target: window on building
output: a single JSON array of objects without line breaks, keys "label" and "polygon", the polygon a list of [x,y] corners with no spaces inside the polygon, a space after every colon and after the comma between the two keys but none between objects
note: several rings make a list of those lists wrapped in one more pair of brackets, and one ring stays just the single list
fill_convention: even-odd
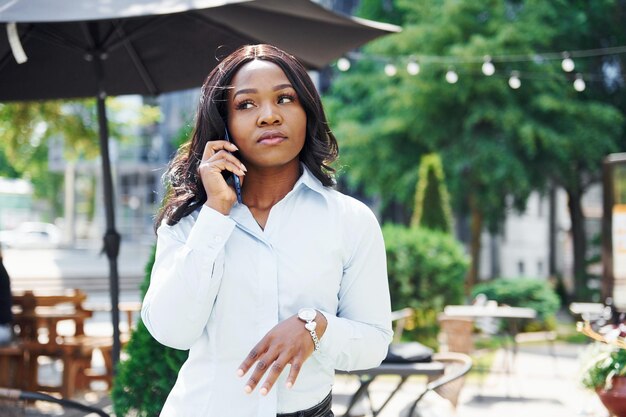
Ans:
[{"label": "window on building", "polygon": [[542,276],[544,273],[544,269],[543,261],[539,260],[537,263],[537,274],[538,276]]},{"label": "window on building", "polygon": [[518,273],[521,277],[522,276],[525,274],[525,268],[524,261],[518,261]]}]

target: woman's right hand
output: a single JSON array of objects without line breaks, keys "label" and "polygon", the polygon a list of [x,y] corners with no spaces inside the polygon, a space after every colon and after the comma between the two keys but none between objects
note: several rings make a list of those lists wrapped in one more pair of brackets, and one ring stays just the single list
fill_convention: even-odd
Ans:
[{"label": "woman's right hand", "polygon": [[231,153],[239,150],[233,143],[223,140],[214,140],[206,143],[201,162],[198,167],[198,172],[207,195],[206,206],[210,207],[223,214],[228,215],[237,198],[233,187],[229,186],[222,175],[222,171],[226,170],[232,173],[239,176],[242,183],[245,175],[246,167]]}]

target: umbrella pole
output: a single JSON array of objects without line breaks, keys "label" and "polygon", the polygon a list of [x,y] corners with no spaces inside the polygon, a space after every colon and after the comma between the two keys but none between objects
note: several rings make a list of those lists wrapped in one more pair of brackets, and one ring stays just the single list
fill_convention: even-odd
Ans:
[{"label": "umbrella pole", "polygon": [[106,220],[106,230],[103,241],[104,245],[103,249],[109,261],[109,282],[110,286],[111,310],[113,330],[113,348],[112,352],[113,372],[116,373],[116,366],[119,361],[120,353],[119,306],[119,280],[117,260],[121,238],[115,227],[114,196],[108,141],[109,136],[104,94],[97,97],[97,105],[103,178],[104,200]]}]

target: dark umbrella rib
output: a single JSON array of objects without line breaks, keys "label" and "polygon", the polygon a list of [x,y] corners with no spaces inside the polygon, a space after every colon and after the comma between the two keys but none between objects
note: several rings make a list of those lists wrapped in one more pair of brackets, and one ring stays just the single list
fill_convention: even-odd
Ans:
[{"label": "dark umbrella rib", "polygon": [[[168,23],[168,16],[159,16],[157,17],[148,19],[144,18],[145,22],[140,24],[131,31],[127,33],[128,39],[130,41],[134,41],[143,37],[151,34],[160,29],[160,28]],[[113,51],[123,46],[123,40],[118,38],[111,37],[103,43],[108,51]],[[120,20],[112,21],[112,24],[120,26],[125,30],[124,26],[128,27],[131,20]]]},{"label": "dark umbrella rib", "polygon": [[116,30],[120,38],[123,39],[123,44],[134,66],[147,89],[151,95],[157,95],[159,92],[158,88],[157,88],[153,79],[150,75],[148,70],[139,56],[136,50],[133,46],[131,42],[125,36],[123,29],[118,25],[116,25]]}]

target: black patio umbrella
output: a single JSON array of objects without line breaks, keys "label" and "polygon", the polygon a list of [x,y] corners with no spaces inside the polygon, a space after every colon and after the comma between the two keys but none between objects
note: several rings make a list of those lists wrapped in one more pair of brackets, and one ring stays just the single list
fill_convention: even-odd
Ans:
[{"label": "black patio umbrella", "polygon": [[109,260],[113,333],[113,362],[117,363],[120,351],[119,316],[118,302],[119,296],[117,258],[121,238],[115,227],[114,198],[108,147],[108,134],[105,101],[107,95],[135,94],[150,95],[199,86],[219,59],[243,44],[271,43],[291,53],[312,69],[321,68],[344,53],[386,33],[399,31],[398,27],[337,14],[307,0],[94,0],[88,1],[66,0],[0,0],[0,21],[5,27],[0,33],[0,102],[66,98],[97,97],[106,223],[104,250]]}]

